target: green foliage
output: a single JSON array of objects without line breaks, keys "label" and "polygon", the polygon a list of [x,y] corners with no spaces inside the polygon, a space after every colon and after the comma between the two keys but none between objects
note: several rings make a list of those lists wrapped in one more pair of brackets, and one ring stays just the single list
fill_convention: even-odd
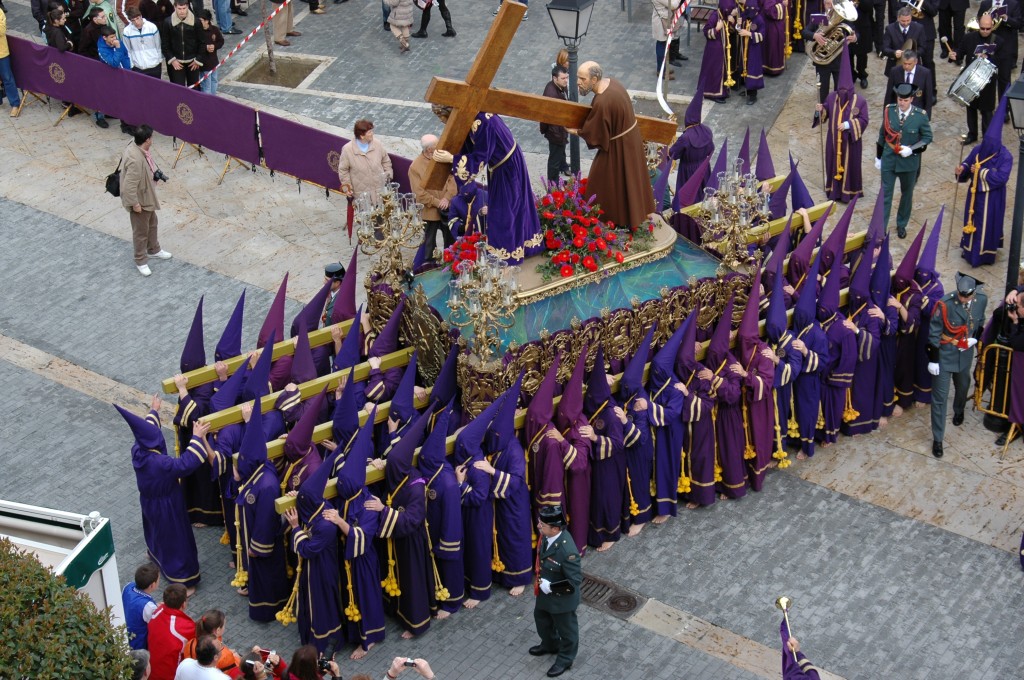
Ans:
[{"label": "green foliage", "polygon": [[32,555],[18,550],[8,539],[0,539],[0,677],[16,679],[25,678],[36,680],[92,678],[115,680],[131,678],[131,661],[123,627],[114,627],[110,620],[110,610],[98,611],[88,596],[67,585],[63,577],[56,576]]}]

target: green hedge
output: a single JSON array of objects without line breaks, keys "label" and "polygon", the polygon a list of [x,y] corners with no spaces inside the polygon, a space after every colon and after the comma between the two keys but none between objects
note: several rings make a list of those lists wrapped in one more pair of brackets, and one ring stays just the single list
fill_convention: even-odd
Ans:
[{"label": "green hedge", "polygon": [[91,678],[117,680],[131,678],[129,652],[123,627],[113,627],[109,610],[99,612],[90,598],[67,585],[63,577],[56,576],[31,554],[20,551],[7,539],[0,539],[0,677],[17,679],[28,678],[35,680]]}]

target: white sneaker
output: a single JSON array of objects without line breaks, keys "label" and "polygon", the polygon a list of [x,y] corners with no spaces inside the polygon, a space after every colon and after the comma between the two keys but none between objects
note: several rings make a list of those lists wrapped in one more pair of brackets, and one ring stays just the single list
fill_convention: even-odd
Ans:
[{"label": "white sneaker", "polygon": [[151,276],[152,272],[147,263],[142,265],[137,265],[138,271],[145,277]]},{"label": "white sneaker", "polygon": [[169,252],[162,249],[160,251],[154,254],[150,254],[149,257],[164,260],[171,259],[173,255]]}]

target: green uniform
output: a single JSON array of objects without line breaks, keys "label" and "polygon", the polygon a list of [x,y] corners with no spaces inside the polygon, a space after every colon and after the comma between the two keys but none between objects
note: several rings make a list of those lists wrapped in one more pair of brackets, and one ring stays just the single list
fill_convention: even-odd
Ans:
[{"label": "green uniform", "polygon": [[[885,106],[885,118],[880,128],[876,148],[876,159],[881,159],[881,177],[884,194],[885,226],[887,230],[896,180],[900,180],[901,198],[897,213],[896,225],[900,237],[905,236],[912,208],[913,193],[920,170],[921,156],[926,146],[932,142],[932,132],[928,118],[922,109],[912,105],[901,124],[897,103]],[[899,146],[909,147],[914,151],[910,156],[905,158],[896,153],[886,138],[886,120],[890,131],[900,133]]]},{"label": "green uniform", "polygon": [[[545,579],[554,586],[550,595],[538,591],[534,612],[537,631],[541,639],[541,646],[546,650],[558,653],[556,663],[565,665],[571,664],[577,654],[579,638],[577,615],[576,611],[580,601],[580,588],[582,580],[581,559],[571,535],[564,527],[548,548],[548,538],[539,537],[538,555],[539,563],[538,579]],[[566,581],[572,586],[573,593],[559,593],[559,589],[563,588]]]},{"label": "green uniform", "polygon": [[931,316],[928,343],[929,361],[939,364],[940,373],[932,380],[931,423],[934,442],[942,442],[945,428],[949,386],[951,378],[954,384],[953,415],[962,415],[966,404],[970,387],[971,373],[975,351],[974,347],[962,349],[969,338],[978,338],[984,325],[987,296],[978,289],[968,305],[961,303],[955,290],[937,302]]}]

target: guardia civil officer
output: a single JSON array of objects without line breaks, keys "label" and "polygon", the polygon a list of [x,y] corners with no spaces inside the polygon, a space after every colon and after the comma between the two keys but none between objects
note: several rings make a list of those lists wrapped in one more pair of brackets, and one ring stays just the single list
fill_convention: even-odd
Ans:
[{"label": "guardia civil officer", "polygon": [[958,272],[956,276],[956,290],[947,294],[937,302],[931,316],[928,343],[928,371],[933,377],[931,411],[931,424],[933,436],[933,455],[940,459],[943,454],[943,443],[950,379],[954,386],[953,413],[953,426],[960,426],[964,419],[964,410],[969,392],[975,347],[983,329],[987,296],[977,289],[981,284],[973,277]]},{"label": "guardia civil officer", "polygon": [[580,601],[579,591],[582,580],[582,573],[579,553],[571,536],[565,529],[566,522],[561,505],[540,507],[537,526],[539,534],[536,582],[535,589],[536,600],[534,613],[537,631],[541,639],[541,643],[530,648],[529,653],[534,656],[557,654],[556,660],[547,673],[547,677],[557,677],[571,668],[578,650],[579,632],[576,611]]}]

